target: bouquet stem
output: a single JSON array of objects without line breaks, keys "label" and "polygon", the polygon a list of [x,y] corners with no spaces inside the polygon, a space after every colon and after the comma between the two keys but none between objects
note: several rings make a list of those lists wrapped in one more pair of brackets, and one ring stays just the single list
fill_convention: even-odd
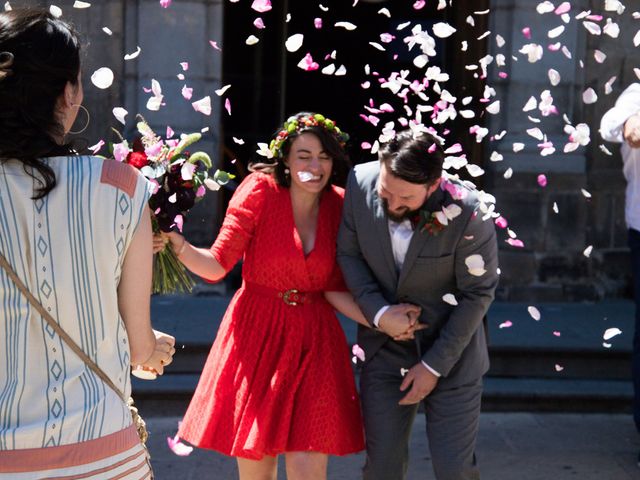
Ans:
[{"label": "bouquet stem", "polygon": [[[155,255],[154,260],[152,286],[152,293],[157,294],[180,293],[190,293],[195,285],[195,282],[189,274],[184,266],[179,260],[171,247],[167,246]],[[160,233],[159,227],[155,218],[152,218],[152,224],[154,233]]]}]

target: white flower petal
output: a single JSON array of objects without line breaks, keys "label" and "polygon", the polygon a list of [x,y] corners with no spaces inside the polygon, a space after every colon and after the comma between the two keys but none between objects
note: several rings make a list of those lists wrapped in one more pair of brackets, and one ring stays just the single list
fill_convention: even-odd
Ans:
[{"label": "white flower petal", "polygon": [[76,0],[73,5],[73,8],[82,9],[89,8],[91,5],[91,3],[82,1]]},{"label": "white flower petal", "polygon": [[450,293],[446,293],[442,298],[442,299],[445,303],[455,306],[459,305],[454,295]]},{"label": "white flower petal", "polygon": [[91,79],[92,83],[98,88],[102,89],[106,89],[110,87],[114,80],[114,75],[112,70],[107,67],[102,67],[97,70],[92,74]]},{"label": "white flower petal", "polygon": [[529,315],[536,321],[538,321],[541,319],[541,315],[539,310],[534,306],[529,306],[527,310],[528,310]]},{"label": "white flower petal", "polygon": [[550,39],[554,39],[558,37],[564,32],[565,28],[565,26],[561,25],[549,31],[548,32],[548,36]]},{"label": "white flower petal", "polygon": [[141,52],[141,47],[139,46],[138,45],[136,51],[130,54],[126,54],[124,57],[125,62],[126,61],[134,59],[138,57]]},{"label": "white flower petal", "polygon": [[447,23],[443,22],[437,22],[433,27],[433,31],[434,35],[440,38],[447,38],[457,31],[456,29]]},{"label": "white flower petal", "polygon": [[589,258],[592,252],[594,246],[590,245],[583,251],[583,255],[588,258]]},{"label": "white flower petal", "polygon": [[250,35],[245,41],[246,45],[252,46],[253,45],[257,44],[259,41],[259,39],[254,35]]},{"label": "white flower petal", "polygon": [[63,13],[61,8],[55,5],[51,5],[49,9],[50,13],[56,18],[60,18],[61,17]]},{"label": "white flower petal", "polygon": [[613,327],[614,328],[609,328],[604,332],[603,337],[604,340],[607,341],[616,336],[622,334],[622,332],[619,328]]},{"label": "white flower petal", "polygon": [[357,27],[356,25],[350,22],[344,21],[339,21],[334,24],[335,27],[339,27],[344,28],[349,31],[354,31]]},{"label": "white flower petal", "polygon": [[115,107],[112,112],[116,119],[124,125],[125,123],[125,118],[128,113],[127,110],[121,107]]},{"label": "white flower petal", "polygon": [[286,40],[285,45],[288,52],[295,52],[301,48],[304,40],[304,34],[293,34]]},{"label": "white flower petal", "polygon": [[192,103],[194,110],[203,114],[207,116],[211,115],[212,110],[211,101],[211,96],[207,96],[197,101]]},{"label": "white flower petal", "polygon": [[467,267],[470,274],[474,276],[481,276],[486,273],[484,260],[481,255],[477,254],[468,256],[465,260],[465,263]]},{"label": "white flower petal", "polygon": [[586,90],[583,93],[582,97],[585,104],[592,104],[596,102],[597,102],[598,98],[597,94],[594,90],[594,89],[590,87]]}]

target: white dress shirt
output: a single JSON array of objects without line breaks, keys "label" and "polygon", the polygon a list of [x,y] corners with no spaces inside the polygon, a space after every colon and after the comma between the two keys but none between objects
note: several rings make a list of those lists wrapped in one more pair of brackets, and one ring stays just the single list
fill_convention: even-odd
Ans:
[{"label": "white dress shirt", "polygon": [[624,125],[629,118],[640,111],[640,83],[634,83],[624,90],[617,100],[615,106],[605,113],[601,120],[600,131],[602,138],[607,141],[622,143],[621,150],[623,161],[623,172],[627,182],[625,205],[625,219],[628,227],[640,231],[640,149],[631,148],[623,139]]},{"label": "white dress shirt", "polygon": [[[398,275],[402,268],[411,239],[414,233],[412,226],[411,221],[407,219],[401,222],[388,221],[388,226],[391,242],[394,261]],[[382,316],[390,306],[388,305],[381,308],[376,314],[373,321],[375,327],[379,327],[379,321]],[[422,364],[432,373],[438,377],[442,376],[438,372],[433,369],[422,360]]]}]

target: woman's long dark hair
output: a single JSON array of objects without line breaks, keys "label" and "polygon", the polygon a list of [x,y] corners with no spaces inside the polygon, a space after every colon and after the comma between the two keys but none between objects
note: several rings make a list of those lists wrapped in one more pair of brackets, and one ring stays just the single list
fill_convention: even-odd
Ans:
[{"label": "woman's long dark hair", "polygon": [[71,144],[58,144],[55,139],[63,138],[65,133],[57,112],[58,99],[64,92],[67,81],[76,86],[80,69],[80,43],[78,35],[68,23],[56,18],[44,9],[16,9],[0,13],[0,60],[12,59],[0,72],[0,121],[0,163],[13,159],[21,162],[26,173],[36,179],[40,185],[33,191],[34,199],[45,197],[56,185],[55,173],[42,158],[73,153]]},{"label": "woman's long dark hair", "polygon": [[[288,155],[294,140],[300,135],[304,133],[310,133],[315,135],[319,140],[324,150],[328,156],[332,158],[332,169],[330,181],[326,184],[328,189],[333,185],[344,186],[351,163],[344,149],[340,144],[335,135],[330,132],[325,128],[320,126],[308,126],[297,130],[296,132],[289,134],[282,146],[282,158],[273,158],[273,163],[261,162],[252,163],[249,167],[251,171],[259,171],[273,175],[278,185],[289,188],[291,184],[290,176],[286,173],[287,167],[284,162]],[[313,116],[313,112],[299,112],[291,117],[299,118]],[[273,134],[274,139],[282,129],[282,127]]]}]

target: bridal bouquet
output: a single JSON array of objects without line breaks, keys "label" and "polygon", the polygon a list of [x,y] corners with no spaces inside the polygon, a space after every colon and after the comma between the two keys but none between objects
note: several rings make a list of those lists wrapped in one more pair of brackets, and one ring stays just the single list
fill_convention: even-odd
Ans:
[{"label": "bridal bouquet", "polygon": [[[218,169],[212,177],[208,175],[212,165],[209,155],[201,151],[190,153],[186,149],[201,139],[201,133],[184,134],[180,139],[172,139],[173,132],[167,128],[167,138],[163,139],[154,132],[143,118],[139,117],[137,129],[140,136],[131,145],[125,140],[112,146],[114,159],[129,164],[141,172],[149,181],[151,192],[149,203],[152,214],[153,233],[168,232],[176,229],[181,232],[188,212],[195,204],[203,198],[207,190],[217,190],[235,176]],[[190,292],[195,283],[171,248],[165,248],[155,256],[153,274],[153,293]]]}]

